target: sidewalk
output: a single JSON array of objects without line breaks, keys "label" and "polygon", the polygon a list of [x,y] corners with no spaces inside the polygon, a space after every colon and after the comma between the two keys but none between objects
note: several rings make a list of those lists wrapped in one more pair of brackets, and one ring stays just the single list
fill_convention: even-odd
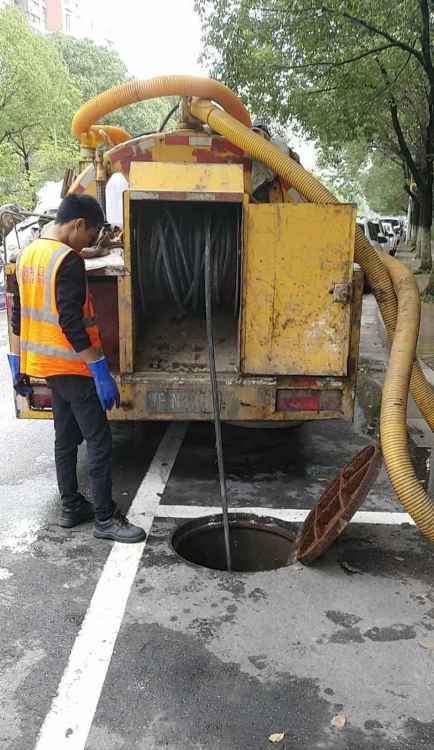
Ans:
[{"label": "sidewalk", "polygon": [[[427,367],[434,371],[434,304],[422,302],[421,309],[421,314],[420,329],[417,348],[417,354],[423,365],[426,374]],[[420,263],[420,259],[416,258],[414,254],[404,250],[399,250],[397,254],[398,259],[414,272],[418,267]],[[419,289],[422,293],[428,282],[429,274],[416,274],[415,278]],[[427,376],[432,382],[433,373],[430,373],[431,378]]]}]

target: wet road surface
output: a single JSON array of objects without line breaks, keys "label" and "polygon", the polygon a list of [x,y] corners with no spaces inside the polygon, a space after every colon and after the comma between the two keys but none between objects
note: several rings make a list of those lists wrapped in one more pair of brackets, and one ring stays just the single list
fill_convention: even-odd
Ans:
[{"label": "wet road surface", "polygon": [[[90,750],[266,750],[271,733],[283,733],[285,738],[274,746],[288,750],[422,750],[433,747],[434,549],[411,525],[351,524],[340,540],[317,564],[307,567],[297,564],[275,571],[230,575],[185,564],[170,546],[171,535],[185,516],[219,504],[213,433],[209,424],[189,425],[169,479],[150,518],[152,529],[135,573],[118,635],[84,743],[73,721],[51,747]],[[67,532],[56,525],[58,506],[52,451],[52,425],[48,422],[16,422],[10,393],[4,313],[0,313],[0,417],[2,444],[2,469],[0,479],[0,746],[6,750],[27,750],[36,747],[37,739],[89,613],[89,605],[111,559],[112,543],[94,540],[91,523]],[[368,300],[365,308],[360,401],[354,426],[341,423],[308,424],[288,430],[249,430],[225,425],[223,435],[231,507],[257,506],[271,509],[309,509],[345,462],[374,437],[377,424],[375,384],[381,387],[385,356],[372,303]],[[114,428],[114,496],[124,510],[134,503],[167,426],[150,423],[142,433],[125,425]],[[402,512],[383,470],[362,510]],[[420,480],[426,481],[429,449],[413,441],[412,448]],[[79,461],[82,487],[88,489],[84,453]],[[104,640],[104,616],[90,637]]]}]

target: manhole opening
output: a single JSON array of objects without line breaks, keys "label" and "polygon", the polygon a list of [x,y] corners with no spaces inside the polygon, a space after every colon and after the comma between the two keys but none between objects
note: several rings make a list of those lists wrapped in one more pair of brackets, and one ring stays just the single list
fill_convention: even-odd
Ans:
[{"label": "manhole opening", "polygon": [[[295,535],[289,529],[285,523],[273,518],[263,518],[242,514],[229,514],[232,563],[233,572],[253,572],[277,569],[292,564],[295,560]],[[176,530],[172,537],[172,545],[176,553],[184,560],[195,565],[215,570],[226,570],[226,561],[222,515],[201,518],[185,523]]]}]

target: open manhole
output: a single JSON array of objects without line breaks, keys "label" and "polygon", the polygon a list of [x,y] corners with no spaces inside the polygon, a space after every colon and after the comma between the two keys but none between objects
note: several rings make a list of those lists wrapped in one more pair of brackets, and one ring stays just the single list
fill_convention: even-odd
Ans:
[{"label": "open manhole", "polygon": [[[271,570],[287,566],[295,561],[295,535],[290,532],[288,525],[284,522],[273,518],[243,514],[229,513],[232,568],[233,572],[250,572]],[[226,570],[226,561],[222,515],[215,515],[192,520],[181,525],[172,535],[172,545],[175,551],[183,560],[196,565],[216,570]]]}]

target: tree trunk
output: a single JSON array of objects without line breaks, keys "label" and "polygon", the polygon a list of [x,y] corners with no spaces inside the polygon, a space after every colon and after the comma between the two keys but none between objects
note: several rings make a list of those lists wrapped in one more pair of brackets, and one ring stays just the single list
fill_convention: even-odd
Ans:
[{"label": "tree trunk", "polygon": [[434,297],[434,270],[431,270],[430,276],[429,279],[428,284],[424,291],[424,296],[427,295]]},{"label": "tree trunk", "polygon": [[420,254],[421,262],[419,270],[427,273],[431,272],[432,266],[431,236],[432,216],[432,201],[433,197],[432,180],[428,178],[426,188],[421,196],[421,214],[420,227],[418,235],[418,246],[420,236]]},{"label": "tree trunk", "polygon": [[423,232],[422,231],[422,227],[419,225],[417,228],[415,247],[415,257],[419,259],[421,258],[421,252],[422,236]]},{"label": "tree trunk", "polygon": [[418,200],[411,198],[411,211],[410,224],[408,228],[408,235],[407,242],[408,248],[410,252],[414,252],[416,250],[418,230],[420,210],[420,205]]}]

